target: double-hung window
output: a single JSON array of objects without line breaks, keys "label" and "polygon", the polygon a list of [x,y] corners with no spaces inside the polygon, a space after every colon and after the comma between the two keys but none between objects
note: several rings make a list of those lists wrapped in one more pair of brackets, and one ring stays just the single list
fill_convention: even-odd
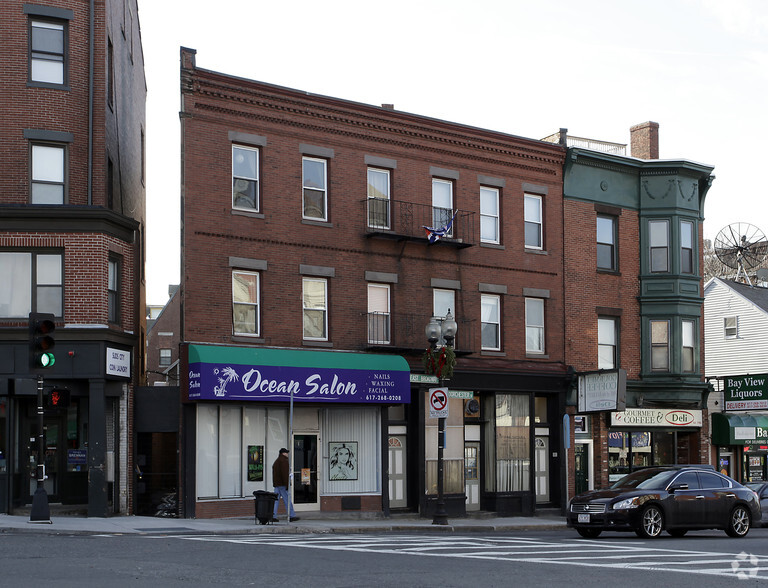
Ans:
[{"label": "double-hung window", "polygon": [[[447,316],[449,312],[455,317],[456,315],[456,306],[455,291],[448,289],[437,289],[433,289],[433,316],[441,322]],[[439,345],[446,345],[446,340],[442,338],[436,343]]]},{"label": "double-hung window", "polygon": [[495,188],[480,187],[480,222],[481,242],[498,244],[500,242],[499,227],[499,190]]},{"label": "double-hung window", "polygon": [[260,273],[234,270],[232,274],[233,320],[233,331],[235,335],[260,336]]},{"label": "double-hung window", "polygon": [[372,344],[390,344],[390,286],[386,284],[368,284],[368,342]]},{"label": "double-hung window", "polygon": [[120,274],[120,261],[114,258],[108,259],[108,281],[107,285],[108,301],[108,322],[116,324],[120,322],[119,294]]},{"label": "double-hung window", "polygon": [[613,369],[617,368],[618,349],[618,338],[617,319],[609,317],[600,317],[598,320],[598,369]]},{"label": "double-hung window", "polygon": [[738,338],[738,316],[732,316],[730,317],[724,317],[724,335],[726,339],[734,339]]},{"label": "double-hung window", "polygon": [[601,270],[615,271],[617,269],[616,258],[616,218],[612,216],[597,216],[596,236],[597,238],[597,268]]},{"label": "double-hung window", "polygon": [[543,354],[545,350],[544,300],[540,298],[525,298],[525,305],[526,345],[526,353],[533,354]]},{"label": "double-hung window", "polygon": [[668,320],[650,320],[651,342],[651,371],[669,371],[669,334],[670,326]]},{"label": "double-hung window", "polygon": [[680,228],[681,263],[681,273],[688,274],[692,274],[694,270],[694,249],[693,245],[694,239],[694,226],[692,222],[688,221],[681,221]]},{"label": "double-hung window", "polygon": [[327,280],[318,278],[303,278],[303,338],[306,340],[313,340],[324,341],[328,340],[328,323]]},{"label": "double-hung window", "polygon": [[682,320],[682,371],[690,373],[695,371],[695,325],[694,321],[687,320]]},{"label": "double-hung window", "polygon": [[[433,228],[440,229],[447,226],[452,219],[453,215],[453,181],[432,178],[432,218]],[[446,232],[445,237],[452,237],[452,227]]]},{"label": "double-hung window", "polygon": [[32,144],[31,149],[31,204],[64,204],[66,188],[66,148],[62,146],[45,144]]},{"label": "double-hung window", "polygon": [[305,156],[302,160],[303,194],[303,218],[311,220],[327,221],[327,201],[328,197],[327,180],[327,160],[315,158]]},{"label": "double-hung window", "polygon": [[542,197],[540,196],[525,194],[524,199],[524,225],[525,247],[532,249],[543,249],[543,230]]},{"label": "double-hung window", "polygon": [[669,272],[669,224],[667,220],[651,220],[649,224],[650,267],[650,272]]},{"label": "double-hung window", "polygon": [[159,351],[159,367],[167,367],[171,365],[172,354],[172,350],[169,348],[161,348]]},{"label": "double-hung window", "polygon": [[63,317],[63,256],[59,253],[43,253],[3,251],[0,254],[0,274],[3,278],[0,282],[0,318],[18,318],[27,317],[30,312],[52,313],[57,317]]},{"label": "double-hung window", "polygon": [[67,40],[67,25],[65,21],[45,20],[33,18],[30,22],[29,71],[29,82],[64,86],[67,82],[66,60]]},{"label": "double-hung window", "polygon": [[374,168],[369,167],[367,171],[368,226],[373,228],[390,229],[390,174],[389,170]]},{"label": "double-hung window", "polygon": [[500,326],[500,319],[501,315],[500,308],[500,297],[496,295],[481,295],[481,348],[485,350],[497,351],[501,349]]},{"label": "double-hung window", "polygon": [[232,145],[232,183],[233,187],[232,200],[233,208],[242,209],[257,212],[259,211],[259,149],[236,145]]}]

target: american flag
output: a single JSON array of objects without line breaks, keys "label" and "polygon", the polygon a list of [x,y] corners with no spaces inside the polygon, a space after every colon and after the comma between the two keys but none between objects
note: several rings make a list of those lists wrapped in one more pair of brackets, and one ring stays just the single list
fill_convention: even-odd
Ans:
[{"label": "american flag", "polygon": [[453,222],[458,211],[456,211],[446,225],[438,229],[426,226],[423,226],[430,244],[438,241],[442,237],[449,233],[451,229]]}]

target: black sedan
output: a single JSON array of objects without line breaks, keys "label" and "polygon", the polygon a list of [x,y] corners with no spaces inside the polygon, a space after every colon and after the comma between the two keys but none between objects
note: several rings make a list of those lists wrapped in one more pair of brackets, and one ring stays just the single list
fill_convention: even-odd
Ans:
[{"label": "black sedan", "polygon": [[672,536],[680,537],[692,529],[723,529],[731,537],[745,537],[753,521],[760,521],[761,511],[757,495],[751,490],[732,479],[704,466],[686,467],[653,467],[632,472],[607,489],[586,492],[573,498],[568,504],[567,525],[576,529],[583,538],[596,538],[604,531],[633,531],[642,538],[656,538],[665,530]]},{"label": "black sedan", "polygon": [[746,486],[754,491],[758,495],[760,502],[762,514],[761,519],[753,521],[756,526],[768,526],[768,482],[751,482],[746,484]]}]

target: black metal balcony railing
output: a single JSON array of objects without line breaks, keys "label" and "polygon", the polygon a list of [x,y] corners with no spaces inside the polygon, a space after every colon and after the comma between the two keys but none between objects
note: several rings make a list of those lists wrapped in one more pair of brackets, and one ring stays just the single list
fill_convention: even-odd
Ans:
[{"label": "black metal balcony railing", "polygon": [[[368,348],[378,348],[387,347],[398,350],[411,350],[426,349],[429,345],[425,333],[425,328],[431,317],[422,315],[395,314],[376,312],[364,314]],[[473,320],[457,319],[458,328],[454,344],[455,351],[459,354],[464,354],[473,352],[474,332]],[[442,340],[439,345],[445,344]]]},{"label": "black metal balcony railing", "polygon": [[[378,237],[399,240],[415,240],[427,242],[427,234],[423,226],[439,229],[445,227],[453,218],[453,211],[449,209],[395,200],[375,198],[369,198],[362,201],[364,208],[365,234],[370,237]],[[449,231],[439,241],[460,248],[473,246],[477,240],[475,230],[474,212],[458,210]]]}]

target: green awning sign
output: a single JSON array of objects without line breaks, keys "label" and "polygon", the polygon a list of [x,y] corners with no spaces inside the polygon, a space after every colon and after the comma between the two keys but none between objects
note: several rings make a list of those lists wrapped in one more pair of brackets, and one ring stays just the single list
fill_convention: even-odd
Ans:
[{"label": "green awning sign", "polygon": [[203,345],[190,344],[186,348],[188,360],[188,398],[192,400],[281,401],[293,400],[300,402],[393,404],[410,402],[410,367],[402,356],[359,353]]},{"label": "green awning sign", "polygon": [[768,445],[768,415],[760,414],[743,414],[712,413],[712,442],[719,446],[742,445]]},{"label": "green awning sign", "polygon": [[724,402],[726,411],[749,410],[768,410],[768,374],[759,374],[755,375],[729,376],[724,378]]}]

